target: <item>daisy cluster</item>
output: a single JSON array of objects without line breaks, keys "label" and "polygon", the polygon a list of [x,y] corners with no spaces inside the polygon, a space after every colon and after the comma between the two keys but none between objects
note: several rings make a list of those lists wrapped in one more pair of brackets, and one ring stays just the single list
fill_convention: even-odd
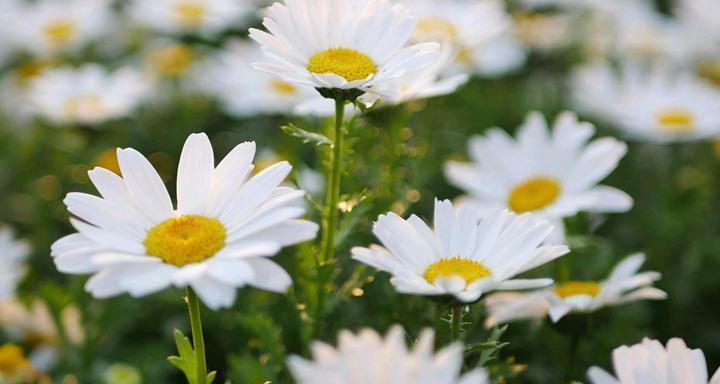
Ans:
[{"label": "daisy cluster", "polygon": [[[663,282],[662,277],[706,268],[693,258],[676,265],[656,255],[658,247],[680,248],[660,237],[684,229],[669,219],[660,223],[670,230],[641,239],[625,234],[637,205],[659,211],[664,192],[683,202],[697,184],[699,200],[713,187],[692,165],[663,180],[687,193],[677,197],[664,189],[640,195],[645,174],[628,176],[628,158],[649,153],[637,170],[669,174],[658,159],[670,161],[689,143],[720,139],[720,4],[715,0],[646,1],[642,0],[318,0],[3,0],[0,11],[0,130],[11,139],[0,143],[0,182],[0,219],[16,224],[20,234],[0,226],[0,383],[138,383],[294,382],[304,384],[478,384],[511,382],[528,370],[537,382],[559,382],[562,374],[505,356],[507,326],[530,325],[532,336],[507,338],[520,357],[546,334],[571,346],[558,360],[566,370],[562,380],[588,379],[592,384],[720,384],[720,369],[710,378],[705,354],[676,337],[663,342],[649,338],[611,352],[612,373],[602,368],[610,350],[598,335],[611,335],[612,346],[639,341],[612,329],[616,319],[651,336],[646,318],[692,297],[691,288]],[[192,339],[175,330],[176,353],[165,368],[155,368],[159,344],[127,348],[123,339],[190,327]],[[514,98],[493,96],[493,89],[521,89]],[[189,324],[172,314],[183,303],[189,308]],[[602,352],[582,359],[584,349]]]}]

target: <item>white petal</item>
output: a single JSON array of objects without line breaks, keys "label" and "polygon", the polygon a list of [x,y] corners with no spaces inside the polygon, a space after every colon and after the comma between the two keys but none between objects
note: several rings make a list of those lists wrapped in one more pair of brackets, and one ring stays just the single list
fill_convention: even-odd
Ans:
[{"label": "white petal", "polygon": [[177,203],[178,211],[183,214],[207,214],[206,204],[212,180],[214,169],[214,158],[212,146],[207,136],[203,133],[199,134],[191,134],[187,139],[182,150],[179,162],[177,174]]}]

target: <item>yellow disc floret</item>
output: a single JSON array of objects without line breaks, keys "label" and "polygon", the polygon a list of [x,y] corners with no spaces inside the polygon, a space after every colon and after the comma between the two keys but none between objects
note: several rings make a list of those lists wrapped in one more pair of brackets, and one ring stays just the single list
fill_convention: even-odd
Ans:
[{"label": "yellow disc floret", "polygon": [[167,263],[179,266],[202,261],[211,257],[224,246],[226,237],[226,230],[223,224],[216,219],[198,215],[185,215],[169,219],[158,224],[151,228],[146,237],[144,243],[148,255],[159,257]]},{"label": "yellow disc floret", "polygon": [[692,131],[695,120],[694,115],[689,110],[682,108],[675,108],[662,111],[657,114],[658,122],[663,130],[675,133],[686,133]]},{"label": "yellow disc floret", "polygon": [[194,2],[181,2],[175,6],[174,11],[179,23],[185,26],[192,27],[198,26],[202,24],[205,18],[207,12],[206,8],[202,5]]},{"label": "yellow disc floret", "polygon": [[456,27],[452,22],[445,18],[439,17],[431,16],[420,19],[417,24],[415,32],[416,37],[421,40],[436,39],[448,39],[453,40],[457,38],[459,33]]},{"label": "yellow disc floret", "polygon": [[44,32],[46,38],[51,44],[56,45],[61,45],[65,43],[73,37],[76,31],[75,24],[69,20],[60,19],[49,22],[45,25]]},{"label": "yellow disc floret", "polygon": [[271,89],[275,92],[282,95],[293,95],[297,93],[296,87],[289,83],[281,80],[273,79],[270,84]]},{"label": "yellow disc floret", "polygon": [[105,106],[102,97],[98,95],[87,94],[89,95],[81,95],[69,98],[64,105],[64,111],[65,117],[69,119],[90,120],[104,116]]},{"label": "yellow disc floret", "polygon": [[5,375],[10,376],[18,375],[28,370],[32,367],[30,362],[25,358],[22,349],[18,346],[11,343],[0,346],[0,379]]},{"label": "yellow disc floret", "polygon": [[560,194],[561,190],[560,184],[556,179],[547,177],[534,177],[516,186],[511,192],[508,198],[508,206],[515,212],[527,212],[541,209],[554,202]]},{"label": "yellow disc floret", "polygon": [[600,284],[592,281],[569,281],[557,284],[553,289],[554,293],[563,298],[579,295],[588,295],[594,297],[598,295],[601,289]]},{"label": "yellow disc floret", "polygon": [[156,49],[150,52],[148,56],[148,62],[155,72],[163,76],[181,76],[187,72],[194,60],[195,56],[194,52],[189,46],[181,44],[169,44]]},{"label": "yellow disc floret", "polygon": [[365,54],[353,49],[345,48],[332,48],[317,53],[310,57],[306,68],[312,73],[323,74],[332,73],[340,76],[349,81],[362,80],[377,72],[377,67],[371,58]]},{"label": "yellow disc floret", "polygon": [[422,275],[429,283],[434,284],[437,278],[441,277],[446,278],[454,276],[460,276],[469,284],[481,278],[487,277],[491,275],[491,271],[481,263],[473,260],[456,257],[450,258],[442,258],[428,266]]}]

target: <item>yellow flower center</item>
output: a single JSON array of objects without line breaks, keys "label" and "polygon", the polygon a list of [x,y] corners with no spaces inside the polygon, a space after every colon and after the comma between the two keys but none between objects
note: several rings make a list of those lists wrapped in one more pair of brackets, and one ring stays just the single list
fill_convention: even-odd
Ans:
[{"label": "yellow flower center", "polygon": [[459,34],[457,28],[452,22],[445,18],[440,17],[430,16],[431,17],[426,17],[419,20],[416,26],[415,34],[417,38],[421,40],[438,39],[448,39],[452,40],[456,39]]},{"label": "yellow flower center", "polygon": [[179,266],[202,261],[211,257],[224,246],[226,237],[226,230],[223,224],[216,219],[198,215],[185,215],[169,219],[158,224],[151,228],[146,237],[144,243],[148,255],[159,257],[167,263]]},{"label": "yellow flower center", "polygon": [[279,94],[286,95],[293,95],[297,93],[296,87],[289,83],[284,81],[272,79],[270,86],[272,90]]},{"label": "yellow flower center", "polygon": [[569,281],[556,284],[553,290],[555,294],[563,298],[579,295],[588,295],[594,297],[598,295],[601,289],[600,284],[592,281]]},{"label": "yellow flower center", "polygon": [[556,179],[547,177],[534,177],[518,185],[512,190],[508,199],[508,204],[511,210],[515,212],[527,212],[541,209],[554,202],[560,194],[561,190],[561,185]]},{"label": "yellow flower center", "polygon": [[27,88],[33,80],[37,78],[48,65],[48,64],[39,61],[31,60],[21,65],[15,72],[15,77],[17,85],[21,88]]},{"label": "yellow flower center", "polygon": [[53,45],[61,45],[65,43],[74,36],[76,29],[75,24],[69,20],[59,19],[50,22],[45,26],[44,31],[46,39]]},{"label": "yellow flower center", "polygon": [[323,74],[332,73],[340,76],[349,81],[361,80],[366,78],[371,75],[376,73],[377,69],[376,65],[370,57],[356,50],[347,48],[332,48],[316,53],[310,57],[307,68],[311,73]]},{"label": "yellow flower center", "polygon": [[658,122],[663,130],[673,133],[687,133],[692,131],[695,120],[694,115],[689,110],[682,108],[678,108],[674,109],[668,109],[657,114]]},{"label": "yellow flower center", "polygon": [[180,24],[190,27],[195,27],[201,25],[205,18],[207,11],[203,5],[192,2],[181,2],[174,7],[175,14]]},{"label": "yellow flower center", "polygon": [[65,104],[65,114],[67,118],[74,119],[93,118],[103,114],[104,108],[103,98],[98,95],[82,95],[73,97],[67,100]]},{"label": "yellow flower center", "polygon": [[24,356],[22,349],[18,346],[11,343],[0,346],[0,373],[7,375],[15,375],[31,367],[30,363]]},{"label": "yellow flower center", "polygon": [[154,71],[163,76],[179,76],[184,74],[191,65],[194,60],[194,54],[191,48],[182,44],[173,44],[161,47],[151,52],[148,57],[149,62]]},{"label": "yellow flower center", "polygon": [[423,274],[424,279],[433,285],[438,277],[448,278],[454,276],[460,276],[469,284],[481,278],[487,277],[491,275],[491,271],[485,266],[477,261],[456,257],[450,258],[442,258],[428,266]]}]

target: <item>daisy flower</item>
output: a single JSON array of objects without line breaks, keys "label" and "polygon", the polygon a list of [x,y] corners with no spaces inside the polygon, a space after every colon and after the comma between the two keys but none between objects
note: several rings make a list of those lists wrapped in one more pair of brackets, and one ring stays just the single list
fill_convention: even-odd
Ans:
[{"label": "daisy flower", "polygon": [[626,152],[626,145],[612,138],[605,138],[589,141],[596,129],[589,123],[579,122],[574,114],[567,112],[560,114],[550,131],[542,114],[534,112],[529,114],[514,140],[504,131],[498,128],[490,129],[486,135],[472,138],[468,144],[472,163],[448,162],[445,167],[445,173],[452,184],[466,191],[469,195],[462,198],[463,203],[470,205],[483,214],[500,209],[508,209],[517,213],[532,212],[553,221],[557,227],[553,239],[563,238],[562,218],[573,216],[581,211],[602,212],[621,212],[629,210],[632,205],[632,199],[622,191],[611,187],[597,184],[615,169],[620,159]]},{"label": "daisy flower", "polygon": [[0,303],[15,297],[16,289],[21,279],[25,273],[25,267],[24,262],[30,252],[30,247],[26,242],[15,239],[14,233],[10,228],[0,228]]},{"label": "daisy flower", "polygon": [[[326,97],[352,99],[385,83],[430,65],[436,59],[438,47],[437,43],[427,43],[405,46],[415,27],[415,20],[404,7],[386,0],[357,1],[353,0],[288,0],[284,3],[276,3],[267,9],[263,24],[269,32],[250,28],[250,36],[259,43],[267,61],[255,63],[254,68],[276,75],[287,82],[316,88]],[[386,94],[390,99],[396,95]],[[334,90],[342,90],[339,95]]]},{"label": "daisy flower", "polygon": [[22,349],[18,345],[10,343],[0,345],[0,382],[12,384],[15,383],[34,383],[39,379],[36,371],[31,362],[26,358]]},{"label": "daisy flower", "polygon": [[547,221],[538,221],[529,214],[519,216],[506,211],[497,211],[482,219],[477,216],[476,211],[467,207],[454,208],[451,202],[435,200],[434,230],[415,215],[406,220],[391,212],[378,218],[372,231],[384,246],[373,245],[368,248],[357,247],[352,250],[354,259],[392,274],[391,281],[398,292],[425,295],[451,295],[463,302],[474,302],[484,294],[493,290],[522,289],[542,287],[552,283],[552,279],[512,279],[517,275],[551,261],[569,252],[565,245],[541,245],[553,229]]},{"label": "daisy flower", "polygon": [[110,120],[128,116],[149,94],[152,87],[148,78],[134,69],[128,67],[110,71],[96,64],[87,64],[77,69],[69,68],[59,68],[46,71],[33,81],[28,97],[36,113],[58,124],[97,124]]},{"label": "daisy flower", "polygon": [[44,60],[28,59],[21,62],[6,71],[0,79],[0,110],[9,116],[18,120],[23,121],[30,119],[34,114],[33,107],[29,98],[29,94],[33,84],[38,77],[53,66],[54,62],[49,60]]},{"label": "daisy flower", "polygon": [[526,293],[500,293],[489,296],[485,301],[490,314],[486,321],[486,326],[490,327],[513,320],[543,318],[548,315],[553,322],[557,322],[566,315],[570,313],[590,313],[606,307],[615,306],[640,300],[657,300],[666,298],[667,294],[658,288],[652,287],[653,283],[661,278],[660,272],[652,271],[637,273],[646,258],[643,254],[635,254],[625,258],[615,267],[607,279],[603,281],[576,280],[557,283],[551,287],[539,291]]},{"label": "daisy flower", "polygon": [[504,3],[498,0],[482,0],[478,1],[458,0],[407,0],[402,3],[411,10],[418,20],[412,39],[417,42],[437,41],[452,44],[456,53],[454,63],[455,70],[489,76],[498,75],[520,67],[524,63],[526,56],[525,48],[514,35],[512,19],[505,10]]},{"label": "daisy flower", "polygon": [[248,142],[238,145],[215,167],[212,147],[206,134],[193,134],[187,139],[180,158],[177,177],[177,209],[173,208],[171,199],[160,177],[147,159],[132,148],[117,150],[122,177],[100,167],[90,171],[88,175],[102,197],[80,193],[69,193],[64,202],[73,216],[71,223],[78,232],[58,240],[52,247],[52,255],[59,270],[66,273],[93,274],[85,288],[97,298],[106,298],[126,292],[136,298],[171,286],[192,288],[210,309],[232,306],[237,288],[249,285],[271,291],[284,292],[292,282],[287,273],[268,258],[285,246],[314,238],[318,227],[312,222],[296,219],[305,212],[296,202],[304,196],[304,191],[278,186],[290,172],[291,166],[286,162],[280,162],[249,178],[256,144]]},{"label": "daisy flower", "polygon": [[689,28],[696,29],[703,38],[715,44],[715,51],[717,54],[717,44],[720,43],[720,5],[715,0],[684,0],[677,3],[677,8],[676,12],[683,23]]},{"label": "daisy flower", "polygon": [[197,33],[207,35],[216,34],[230,28],[246,19],[255,12],[255,5],[253,0],[155,0],[151,1],[139,0],[134,0],[130,7],[130,14],[133,19],[142,25],[150,29],[167,33]]},{"label": "daisy flower", "polygon": [[577,71],[573,76],[572,84],[575,105],[581,110],[612,123],[629,136],[636,139],[657,142],[687,141],[710,138],[720,135],[720,91],[693,74],[673,71],[666,67],[654,66],[649,71],[635,63],[628,63],[617,73],[606,63],[595,63]]},{"label": "daisy flower", "polygon": [[36,55],[43,57],[54,56],[60,53],[75,53],[94,41],[98,40],[112,31],[113,22],[111,5],[109,0],[43,0],[32,2],[16,0],[9,0],[0,17],[2,31],[7,34],[8,43],[17,50],[27,50]]},{"label": "daisy flower", "polygon": [[[676,338],[670,339],[665,347],[658,341],[645,338],[641,343],[630,346],[622,346],[615,349],[611,355],[617,378],[599,367],[591,367],[588,371],[588,378],[592,384],[637,384],[641,383],[684,384],[708,384],[708,374],[705,356],[700,349],[689,349],[682,339]],[[720,368],[710,380],[709,384],[720,384]]]},{"label": "daisy flower", "polygon": [[[248,42],[236,40],[229,43],[221,53],[197,71],[197,80],[199,87],[207,92],[216,96],[222,103],[226,112],[231,115],[241,117],[252,116],[259,113],[266,114],[277,114],[290,113],[304,100],[316,97],[316,92],[309,88],[299,86],[282,80],[270,74],[259,72],[252,68],[251,63],[262,59],[263,55],[257,45]],[[322,99],[327,105],[331,115],[334,108],[332,102]]]},{"label": "daisy flower", "polygon": [[338,337],[338,348],[317,341],[312,347],[313,360],[306,360],[297,356],[291,356],[288,362],[291,372],[299,384],[364,384],[368,383],[381,384],[484,384],[489,383],[488,376],[484,370],[478,369],[461,376],[463,353],[461,344],[452,344],[434,354],[434,333],[430,330],[424,330],[412,350],[408,350],[403,329],[395,325],[384,338],[373,330],[365,329],[355,334],[343,330]]}]

